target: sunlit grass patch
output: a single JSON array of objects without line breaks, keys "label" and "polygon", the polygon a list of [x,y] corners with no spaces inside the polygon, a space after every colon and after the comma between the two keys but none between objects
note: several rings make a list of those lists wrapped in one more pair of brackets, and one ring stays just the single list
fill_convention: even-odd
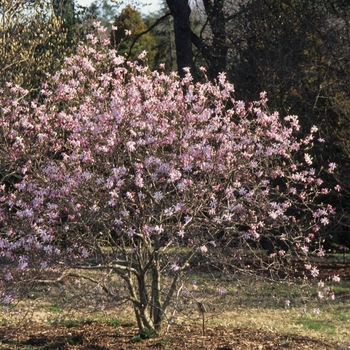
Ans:
[{"label": "sunlit grass patch", "polygon": [[[350,311],[349,298],[350,282],[346,281],[329,285],[335,293],[335,301],[329,298],[319,299],[317,293],[319,287],[306,284],[303,280],[277,282],[253,276],[238,276],[230,280],[225,277],[198,273],[188,276],[187,285],[193,297],[185,306],[193,312],[186,310],[192,322],[201,323],[201,315],[196,306],[195,301],[199,300],[206,305],[205,322],[207,326],[216,326],[221,325],[230,327],[251,328],[274,332],[290,334],[299,334],[303,336],[339,341],[343,342],[350,338]],[[226,292],[220,296],[218,292],[218,288],[223,288]],[[181,322],[187,321],[179,315]],[[288,307],[285,303],[286,299],[290,302]]]}]

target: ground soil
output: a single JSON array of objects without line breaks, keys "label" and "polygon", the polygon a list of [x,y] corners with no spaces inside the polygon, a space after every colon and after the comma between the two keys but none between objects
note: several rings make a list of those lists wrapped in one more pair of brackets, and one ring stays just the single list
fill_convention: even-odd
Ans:
[{"label": "ground soil", "polygon": [[[284,349],[291,349],[295,350],[304,349],[316,350],[321,349],[336,349],[341,350],[350,349],[350,338],[348,344],[340,344],[324,339],[314,339],[301,336],[297,334],[282,334],[254,329],[227,327],[216,327],[206,326],[203,332],[201,325],[189,325],[178,327],[172,326],[164,336],[140,340],[137,336],[138,330],[134,327],[112,326],[99,322],[80,322],[73,325],[52,325],[36,323],[27,323],[21,326],[0,326],[0,349],[39,349],[43,350],[56,349],[70,350],[74,349],[85,350],[137,350],[153,349],[184,350],[230,350],[247,349],[251,350]],[[339,274],[343,280],[350,280],[350,264],[325,263],[318,266],[322,275]]]}]

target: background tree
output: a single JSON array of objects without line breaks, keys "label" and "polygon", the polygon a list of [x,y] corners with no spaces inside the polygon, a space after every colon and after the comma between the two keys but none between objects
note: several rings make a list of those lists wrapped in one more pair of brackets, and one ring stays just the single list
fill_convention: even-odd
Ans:
[{"label": "background tree", "polygon": [[114,1],[112,2],[108,0],[94,0],[88,7],[84,7],[83,15],[81,21],[82,25],[86,28],[84,33],[88,34],[93,31],[93,22],[98,20],[106,27],[107,27],[109,32],[111,29],[111,23],[115,18],[120,8],[124,3],[119,1],[118,2]]},{"label": "background tree", "polygon": [[154,38],[156,42],[155,50],[154,67],[158,68],[160,64],[165,63],[165,71],[169,73],[177,70],[176,53],[176,49],[174,32],[173,27],[174,27],[173,18],[169,15],[169,11],[165,5],[159,12],[147,15],[144,19],[147,28],[152,28],[151,33]]},{"label": "background tree", "polygon": [[176,48],[177,62],[179,75],[182,77],[185,75],[184,68],[189,68],[193,70],[194,67],[193,62],[193,58],[191,38],[192,33],[191,29],[190,18],[191,9],[187,0],[174,1],[172,0],[167,0],[167,4],[173,17],[174,23],[174,28]]},{"label": "background tree", "polygon": [[[10,1],[5,0],[0,2],[0,62],[0,87],[4,98],[12,86],[18,85],[28,90],[28,94],[33,98],[37,97],[46,78],[46,74],[55,71],[60,68],[64,58],[75,51],[75,45],[77,41],[73,3],[69,1],[24,1],[20,0]],[[11,166],[3,160],[0,164],[0,183],[10,187],[20,178],[20,174],[11,172]]]},{"label": "background tree", "polygon": [[320,129],[320,136],[328,141],[326,146],[315,149],[314,159],[319,162],[335,161],[342,165],[340,182],[344,190],[343,196],[334,198],[333,204],[339,208],[339,226],[332,228],[330,238],[335,244],[344,243],[349,244],[348,236],[349,230],[349,203],[347,194],[349,190],[349,170],[350,160],[346,145],[349,135],[348,121],[349,91],[348,79],[350,66],[346,57],[350,51],[350,43],[348,38],[350,9],[346,1],[288,1],[248,1],[231,17],[227,25],[231,34],[227,36],[234,39],[230,42],[230,48],[228,61],[232,62],[230,75],[237,86],[236,97],[249,100],[263,88],[270,92],[270,107],[278,109],[284,115],[291,113],[296,114],[300,117],[301,125],[305,130],[315,123]]},{"label": "background tree", "polygon": [[[149,61],[149,65],[153,68],[156,51],[156,41],[150,33],[143,34],[136,42],[135,40],[139,35],[147,30],[147,27],[142,18],[140,12],[129,5],[127,5],[121,12],[114,22],[114,26],[118,29],[111,31],[111,45],[116,48],[118,48],[118,52],[125,55],[130,60],[136,60],[138,56],[143,50],[147,51],[147,57]],[[132,43],[133,47],[131,48]]]},{"label": "background tree", "polygon": [[59,68],[60,60],[64,55],[69,53],[69,48],[72,45],[66,45],[67,33],[64,28],[62,18],[57,15],[50,1],[7,1],[5,0],[1,2],[0,11],[0,18],[1,24],[0,31],[1,49],[0,56],[1,64],[0,68],[1,82],[1,86],[5,86],[5,82],[12,82],[23,86],[29,89],[39,89],[42,79],[46,73]]},{"label": "background tree", "polygon": [[[330,229],[330,241],[349,244],[349,203],[347,199],[349,191],[349,170],[350,160],[348,154],[348,111],[349,99],[348,88],[349,64],[346,58],[350,52],[349,35],[349,17],[350,9],[347,1],[330,0],[324,1],[296,1],[292,0],[278,1],[253,0],[233,1],[205,1],[191,4],[201,15],[202,29],[194,34],[193,23],[190,23],[192,44],[196,47],[198,56],[205,60],[209,78],[214,80],[221,71],[227,71],[229,80],[237,85],[236,97],[245,100],[251,100],[263,90],[269,91],[271,108],[279,110],[283,116],[292,113],[300,116],[301,126],[305,131],[315,124],[320,127],[319,136],[329,141],[328,145],[315,149],[314,158],[320,162],[335,160],[342,164],[342,178],[343,196],[334,198],[333,204],[342,207],[339,213],[339,226]],[[176,13],[172,11],[173,15],[192,19],[187,13]],[[333,179],[334,183],[339,179]],[[173,2],[169,0],[168,5]]]},{"label": "background tree", "polygon": [[[201,40],[199,47],[202,48],[202,52],[208,63],[208,74],[212,79],[217,77],[219,73],[226,71],[227,65],[226,63],[228,50],[229,48],[227,44],[227,33],[226,29],[227,21],[224,10],[225,6],[228,6],[227,2],[223,0],[203,0],[206,21],[209,25],[208,32],[206,36],[207,41],[203,43],[203,37],[199,39]],[[199,40],[195,38],[194,43]]]},{"label": "background tree", "polygon": [[1,85],[5,87],[5,82],[11,82],[22,85],[31,90],[33,90],[35,95],[41,87],[40,85],[47,72],[52,72],[60,68],[64,57],[74,52],[77,43],[81,40],[80,31],[78,20],[78,11],[75,6],[74,1],[70,0],[24,1],[9,1],[3,0],[0,5],[1,35]]},{"label": "background tree", "polygon": [[77,15],[76,6],[74,0],[53,0],[53,8],[56,16],[61,20],[62,24],[62,28],[65,32],[65,46],[74,46],[76,43],[76,36],[78,36]]}]

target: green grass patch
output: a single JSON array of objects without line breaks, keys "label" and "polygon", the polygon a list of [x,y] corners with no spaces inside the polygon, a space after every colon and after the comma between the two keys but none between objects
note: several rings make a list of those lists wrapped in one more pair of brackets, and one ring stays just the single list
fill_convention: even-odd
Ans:
[{"label": "green grass patch", "polygon": [[144,328],[139,331],[140,338],[141,337],[143,339],[149,339],[154,336],[154,331],[150,329],[146,328]]},{"label": "green grass patch", "polygon": [[67,328],[71,328],[78,327],[81,323],[81,321],[77,320],[65,320],[61,323],[64,324]]},{"label": "green grass patch", "polygon": [[333,321],[328,319],[310,316],[300,318],[297,322],[297,324],[301,325],[304,329],[312,331],[319,333],[321,333],[328,336],[334,336],[334,335],[336,331],[336,325]]},{"label": "green grass patch", "polygon": [[171,348],[167,347],[173,342],[173,338],[169,337],[166,337],[160,340],[161,341],[156,342],[154,346],[158,348],[161,348],[166,350],[170,350]]},{"label": "green grass patch", "polygon": [[81,345],[83,342],[83,337],[81,335],[77,335],[75,336],[70,337],[67,339],[67,343],[70,345]]},{"label": "green grass patch", "polygon": [[58,313],[62,311],[62,309],[58,304],[54,304],[49,307],[51,312],[54,313]]},{"label": "green grass patch", "polygon": [[349,263],[350,261],[350,255],[349,250],[347,250],[343,253],[331,253],[326,255],[326,259],[329,261],[331,261],[341,263]]},{"label": "green grass patch", "polygon": [[337,315],[337,319],[342,322],[346,322],[350,321],[350,317],[349,313],[345,313],[343,312]]},{"label": "green grass patch", "polygon": [[119,319],[115,318],[110,318],[112,319],[106,319],[105,322],[108,326],[118,327],[122,325],[122,323]]},{"label": "green grass patch", "polygon": [[136,335],[132,337],[130,341],[130,342],[134,343],[138,343],[143,341],[142,337],[140,335]]},{"label": "green grass patch", "polygon": [[[343,293],[349,293],[350,295],[350,281],[341,281],[341,283],[333,283],[332,285],[332,289],[336,294]],[[350,269],[350,266],[349,267]]]}]

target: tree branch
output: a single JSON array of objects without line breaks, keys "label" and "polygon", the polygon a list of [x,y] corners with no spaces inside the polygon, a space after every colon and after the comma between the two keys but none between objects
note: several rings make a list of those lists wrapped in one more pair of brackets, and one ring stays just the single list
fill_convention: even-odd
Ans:
[{"label": "tree branch", "polygon": [[192,257],[194,256],[195,252],[194,250],[193,252],[191,252],[185,261],[182,265],[180,271],[176,273],[174,277],[166,298],[161,307],[161,310],[165,313],[166,310],[169,304],[176,289],[178,279],[180,276],[180,274],[187,266]]},{"label": "tree branch", "polygon": [[209,46],[204,44],[200,37],[198,37],[192,30],[191,32],[191,41],[194,46],[198,49],[199,49],[202,54],[205,58],[210,60],[211,55],[210,52],[210,48]]}]

